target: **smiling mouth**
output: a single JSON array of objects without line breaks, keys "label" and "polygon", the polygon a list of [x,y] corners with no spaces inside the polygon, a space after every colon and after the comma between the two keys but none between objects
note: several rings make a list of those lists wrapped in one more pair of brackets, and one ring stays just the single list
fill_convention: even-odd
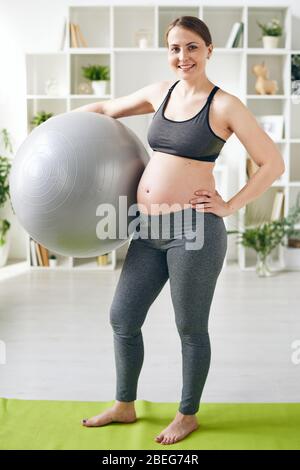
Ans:
[{"label": "smiling mouth", "polygon": [[193,68],[195,65],[194,63],[192,66],[178,66],[178,68],[181,68],[179,69],[186,71],[184,70],[189,70]]}]

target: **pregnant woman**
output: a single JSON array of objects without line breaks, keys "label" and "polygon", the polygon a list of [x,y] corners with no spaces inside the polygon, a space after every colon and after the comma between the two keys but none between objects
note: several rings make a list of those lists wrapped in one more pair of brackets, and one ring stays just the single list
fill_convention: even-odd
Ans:
[{"label": "pregnant woman", "polygon": [[[112,422],[132,423],[136,420],[134,402],[137,396],[137,385],[144,358],[144,352],[141,328],[151,305],[169,278],[176,323],[182,346],[182,393],[179,408],[172,422],[153,439],[158,443],[171,444],[179,441],[198,428],[197,414],[210,363],[211,354],[208,327],[209,312],[217,280],[222,268],[227,246],[227,235],[223,218],[233,213],[263,193],[284,171],[283,160],[275,144],[259,126],[255,118],[239,99],[219,88],[207,78],[205,67],[213,52],[212,38],[206,24],[197,17],[184,16],[172,21],[166,32],[169,66],[178,78],[174,83],[167,81],[154,83],[126,96],[81,107],[74,110],[97,112],[116,118],[155,112],[148,134],[148,141],[153,150],[153,154],[140,180],[137,192],[137,200],[140,211],[139,225],[129,246],[110,310],[110,322],[113,328],[117,382],[115,404],[101,414],[82,421],[83,425],[91,427],[105,425]],[[232,133],[236,134],[260,169],[239,192],[226,203],[215,189],[213,167],[220,151]],[[193,240],[200,234],[201,241],[199,249],[187,249],[187,240]],[[191,216],[188,223],[181,223],[176,216]],[[168,236],[161,234],[167,228]]]}]

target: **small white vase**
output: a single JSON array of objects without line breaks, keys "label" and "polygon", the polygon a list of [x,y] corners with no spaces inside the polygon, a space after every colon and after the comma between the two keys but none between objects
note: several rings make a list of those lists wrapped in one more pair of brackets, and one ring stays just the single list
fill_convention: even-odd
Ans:
[{"label": "small white vase", "polygon": [[10,242],[11,238],[10,235],[10,231],[7,231],[5,236],[6,242],[5,244],[0,246],[0,267],[2,267],[6,265],[8,257],[10,246]]},{"label": "small white vase", "polygon": [[263,36],[263,47],[266,48],[276,48],[278,47],[279,37],[280,36]]},{"label": "small white vase", "polygon": [[274,273],[269,267],[269,257],[268,255],[266,256],[259,252],[257,254],[256,273],[259,277],[269,277],[274,275]]},{"label": "small white vase", "polygon": [[49,258],[49,267],[56,267],[57,265],[57,259],[53,259]]},{"label": "small white vase", "polygon": [[93,91],[94,93],[95,94],[99,96],[104,96],[106,93],[107,80],[96,80],[98,81],[93,81],[91,82]]}]

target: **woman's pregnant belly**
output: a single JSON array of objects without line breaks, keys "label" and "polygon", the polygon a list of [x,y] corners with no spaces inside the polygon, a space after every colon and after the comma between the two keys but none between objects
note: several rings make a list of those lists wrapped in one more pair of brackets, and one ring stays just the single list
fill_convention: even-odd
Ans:
[{"label": "woman's pregnant belly", "polygon": [[193,193],[197,190],[204,190],[215,191],[215,181],[212,171],[215,164],[210,162],[201,162],[183,157],[179,157],[159,152],[154,152],[142,175],[137,190],[137,201],[140,212],[144,213],[153,214],[174,212],[191,206],[189,200],[196,195]]}]

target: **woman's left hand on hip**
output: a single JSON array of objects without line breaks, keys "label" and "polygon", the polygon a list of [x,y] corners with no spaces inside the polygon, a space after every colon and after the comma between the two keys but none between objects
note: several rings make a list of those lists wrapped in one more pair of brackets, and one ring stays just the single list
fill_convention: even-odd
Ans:
[{"label": "woman's left hand on hip", "polygon": [[200,212],[210,212],[215,214],[221,217],[224,217],[232,214],[232,211],[229,206],[227,202],[223,200],[220,194],[215,189],[215,192],[210,191],[206,190],[198,190],[194,193],[197,197],[189,199],[190,206]]}]

